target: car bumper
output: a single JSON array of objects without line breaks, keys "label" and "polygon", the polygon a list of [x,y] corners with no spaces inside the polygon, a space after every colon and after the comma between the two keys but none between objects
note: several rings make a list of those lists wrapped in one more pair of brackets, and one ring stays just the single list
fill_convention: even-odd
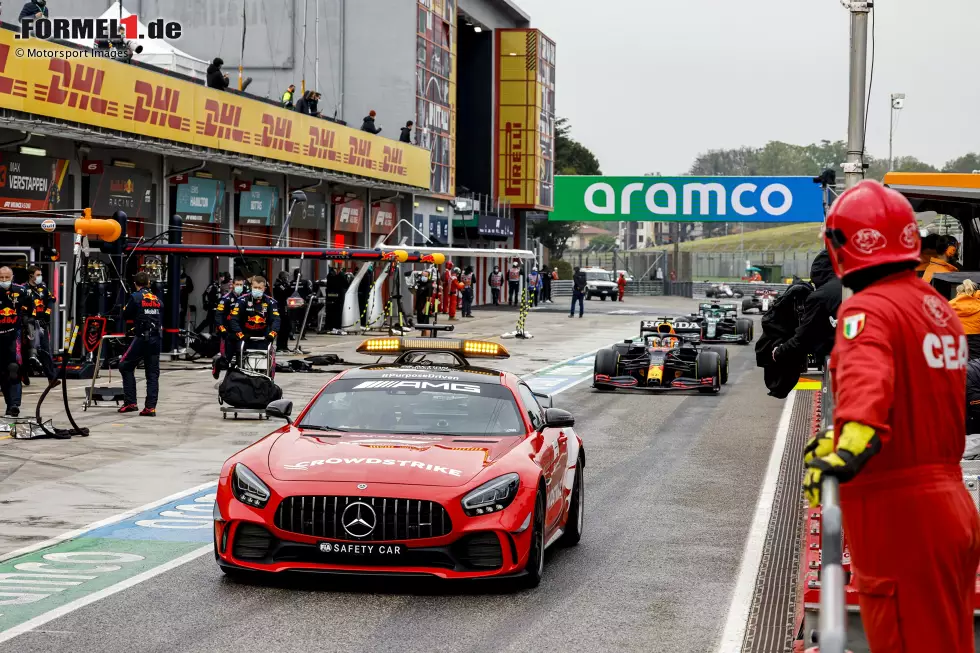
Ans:
[{"label": "car bumper", "polygon": [[[521,488],[512,504],[500,512],[471,518],[455,510],[451,511],[452,530],[444,536],[413,539],[363,541],[306,535],[276,528],[273,508],[258,509],[242,504],[219,489],[220,519],[214,522],[215,555],[218,565],[229,570],[259,572],[275,574],[292,572],[349,575],[418,576],[448,579],[475,579],[522,575],[528,560],[531,542],[530,518],[536,494],[533,488]],[[401,546],[402,550],[397,558],[345,556],[321,550],[326,544],[341,545]]]}]

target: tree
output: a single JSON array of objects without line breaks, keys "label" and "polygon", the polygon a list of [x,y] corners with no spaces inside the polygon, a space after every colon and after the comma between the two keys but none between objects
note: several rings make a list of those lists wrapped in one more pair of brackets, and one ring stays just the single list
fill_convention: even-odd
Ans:
[{"label": "tree", "polygon": [[600,234],[593,237],[590,241],[590,246],[594,248],[601,248],[607,250],[617,246],[617,240],[615,236],[611,234]]},{"label": "tree", "polygon": [[570,137],[571,126],[566,118],[558,118],[555,124],[555,155],[556,159],[555,170],[557,175],[602,175],[598,160],[594,154],[585,146]]},{"label": "tree", "polygon": [[[555,173],[559,175],[602,175],[597,157],[587,147],[570,137],[571,126],[566,118],[559,118],[555,124]],[[531,236],[538,239],[548,249],[554,258],[561,259],[567,247],[568,242],[580,229],[581,223],[561,221],[539,220],[531,225],[530,230]]]},{"label": "tree", "polygon": [[943,172],[970,173],[976,170],[980,170],[980,153],[969,153],[956,159],[950,161],[945,164],[942,169]]}]

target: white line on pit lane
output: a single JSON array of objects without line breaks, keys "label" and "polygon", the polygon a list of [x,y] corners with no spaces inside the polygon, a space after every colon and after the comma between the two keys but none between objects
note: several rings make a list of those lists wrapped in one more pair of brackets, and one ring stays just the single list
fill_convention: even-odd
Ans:
[{"label": "white line on pit lane", "polygon": [[90,604],[134,586],[194,560],[213,551],[213,544],[207,544],[184,555],[147,570],[141,573],[51,610],[0,633],[0,643],[12,639],[37,627]]},{"label": "white line on pit lane", "polygon": [[78,537],[96,529],[122,521],[133,516],[217,485],[216,480],[184,490],[163,498],[92,523],[84,527],[61,534],[49,539],[0,555],[0,562],[25,555],[60,543],[64,541]]},{"label": "white line on pit lane", "polygon": [[[797,391],[793,390],[786,399],[777,429],[770,458],[759,496],[754,517],[748,534],[736,583],[725,626],[721,638],[717,653],[741,653],[754,591],[762,559],[764,546],[774,503],[778,479]],[[786,482],[794,482],[791,478]]]}]

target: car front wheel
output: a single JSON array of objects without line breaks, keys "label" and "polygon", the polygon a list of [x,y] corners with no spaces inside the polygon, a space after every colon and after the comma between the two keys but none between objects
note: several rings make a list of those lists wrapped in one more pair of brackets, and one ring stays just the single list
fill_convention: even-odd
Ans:
[{"label": "car front wheel", "polygon": [[534,512],[532,518],[533,523],[530,548],[524,576],[520,577],[519,582],[520,587],[524,589],[532,589],[539,585],[543,575],[544,568],[545,534],[544,516],[545,510],[545,497],[543,492],[539,489],[535,503]]},{"label": "car front wheel", "polygon": [[584,526],[584,467],[583,460],[580,456],[577,462],[571,499],[565,531],[560,541],[563,546],[576,546],[581,539]]}]

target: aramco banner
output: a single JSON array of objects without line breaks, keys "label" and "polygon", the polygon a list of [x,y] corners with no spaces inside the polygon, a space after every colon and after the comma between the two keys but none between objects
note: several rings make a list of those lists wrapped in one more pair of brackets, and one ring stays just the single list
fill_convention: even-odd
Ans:
[{"label": "aramco banner", "polygon": [[555,180],[555,209],[549,216],[549,220],[568,221],[784,222],[824,222],[822,187],[809,177],[644,177],[558,176]]}]

